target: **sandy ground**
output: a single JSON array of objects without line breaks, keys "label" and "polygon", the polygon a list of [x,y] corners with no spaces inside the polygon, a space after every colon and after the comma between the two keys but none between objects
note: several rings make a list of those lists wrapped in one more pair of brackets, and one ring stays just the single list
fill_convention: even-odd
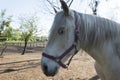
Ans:
[{"label": "sandy ground", "polygon": [[[3,56],[4,57],[0,57],[0,80],[95,80],[97,79],[92,79],[96,74],[95,70],[94,69],[94,61],[91,57],[84,53],[85,54],[81,54],[80,51],[73,59],[70,65],[68,70],[66,69],[60,68],[59,73],[54,77],[46,77],[43,73],[40,66],[40,62],[42,49],[40,47],[34,48],[32,48],[32,52],[28,52],[24,55],[20,55],[20,50],[19,52],[18,47],[14,46],[15,47],[9,46],[5,52]],[[0,48],[0,52],[1,50],[3,48]]]}]

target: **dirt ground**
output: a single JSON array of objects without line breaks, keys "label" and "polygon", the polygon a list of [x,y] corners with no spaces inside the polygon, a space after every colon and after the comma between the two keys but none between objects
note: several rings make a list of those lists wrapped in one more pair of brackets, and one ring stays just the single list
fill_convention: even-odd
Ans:
[{"label": "dirt ground", "polygon": [[[0,80],[97,80],[92,77],[96,76],[96,73],[94,69],[94,61],[91,57],[84,53],[81,54],[80,52],[74,57],[67,71],[67,69],[60,68],[59,73],[54,77],[46,77],[43,73],[40,66],[40,62],[41,56],[42,48],[38,47],[32,48],[24,55],[20,55],[21,52],[19,51],[19,47],[14,46],[14,47],[12,46],[8,46],[3,56],[0,57]],[[2,47],[0,47],[0,52],[2,49]]]}]

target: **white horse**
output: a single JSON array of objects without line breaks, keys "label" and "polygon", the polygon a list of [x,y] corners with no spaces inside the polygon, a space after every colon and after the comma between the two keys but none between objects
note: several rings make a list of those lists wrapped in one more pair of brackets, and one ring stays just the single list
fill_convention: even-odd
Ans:
[{"label": "white horse", "polygon": [[95,64],[95,68],[97,73],[101,79],[102,80],[120,80],[120,24],[117,23],[113,21],[107,20],[109,19],[102,18],[95,16],[84,14],[82,14],[72,10],[70,10],[64,1],[60,0],[62,5],[63,11],[57,13],[54,19],[54,20],[49,37],[49,39],[44,51],[42,55],[43,55],[41,62],[42,69],[45,75],[49,76],[53,76],[57,73],[60,66],[64,67],[62,68],[67,68],[67,65],[63,64],[66,63],[64,62],[68,60],[68,64],[69,64],[73,56],[77,51],[81,49],[85,51],[92,57],[93,57],[96,62]]}]

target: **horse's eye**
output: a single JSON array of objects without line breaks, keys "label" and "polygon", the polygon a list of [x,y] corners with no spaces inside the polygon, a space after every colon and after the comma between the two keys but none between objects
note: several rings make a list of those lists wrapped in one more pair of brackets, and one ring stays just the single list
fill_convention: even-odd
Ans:
[{"label": "horse's eye", "polygon": [[62,28],[59,28],[58,33],[60,35],[64,34],[65,30],[64,32],[65,28],[64,27],[60,27]]}]

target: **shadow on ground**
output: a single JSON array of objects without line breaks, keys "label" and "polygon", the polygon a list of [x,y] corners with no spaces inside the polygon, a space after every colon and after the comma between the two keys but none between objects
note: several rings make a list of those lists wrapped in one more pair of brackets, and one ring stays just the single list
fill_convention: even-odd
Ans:
[{"label": "shadow on ground", "polygon": [[[40,64],[39,60],[41,59],[34,59],[32,60],[18,61],[15,62],[3,63],[0,64],[0,68],[2,68],[4,69],[0,69],[0,74],[7,73],[15,71],[24,70],[24,69],[33,68],[39,66]],[[13,64],[20,64],[20,66],[17,66]],[[9,65],[9,67],[7,66],[6,68],[5,65]],[[2,67],[2,66],[3,66],[4,67]]]}]

